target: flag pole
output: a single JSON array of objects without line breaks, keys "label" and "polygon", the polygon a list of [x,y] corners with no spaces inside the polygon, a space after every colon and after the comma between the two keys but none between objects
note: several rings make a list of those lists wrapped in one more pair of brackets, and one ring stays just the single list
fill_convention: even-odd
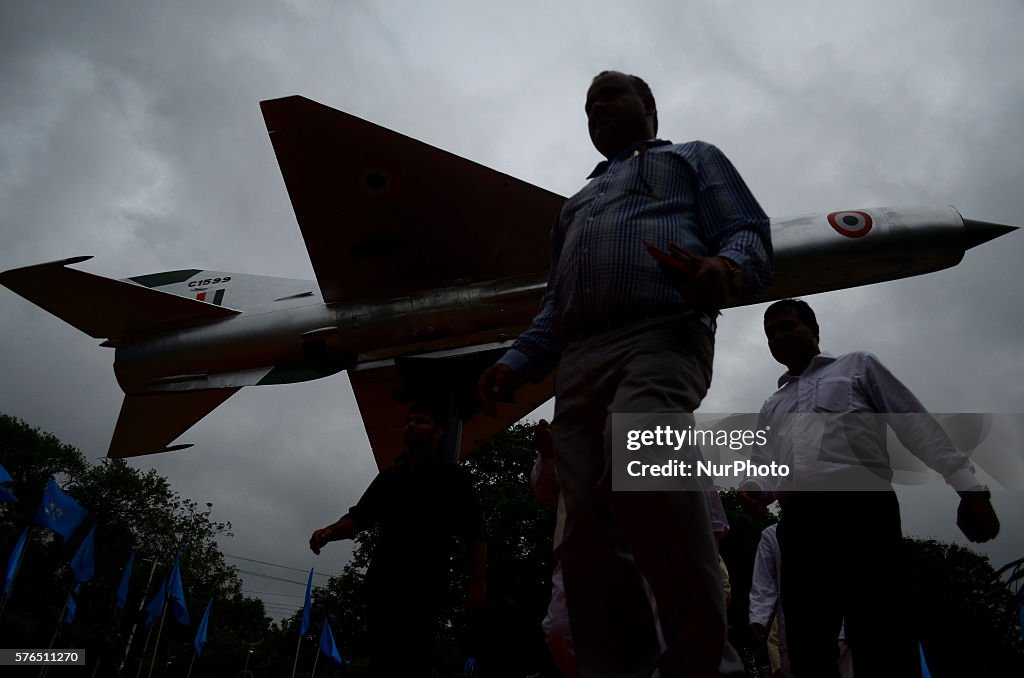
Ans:
[{"label": "flag pole", "polygon": [[65,614],[67,610],[67,603],[68,599],[72,594],[74,588],[73,584],[69,589],[68,593],[65,597],[57,626],[48,646],[47,651],[52,650],[52,649],[62,627]]},{"label": "flag pole", "polygon": [[[127,663],[130,650],[136,631],[138,624],[138,618],[145,606],[146,598],[150,588],[159,561],[153,558],[151,570],[143,595],[141,598],[139,608],[136,616],[131,628],[125,649],[124,657],[118,669],[118,674],[122,671]],[[143,657],[148,644],[149,634],[147,634],[146,642],[143,652]]]},{"label": "flag pole", "polygon": [[[62,628],[68,599],[75,585],[72,585],[64,599],[57,626],[53,635],[50,640],[47,651],[51,651]],[[41,668],[39,675],[39,678],[43,678],[46,676],[48,667],[45,663]]]},{"label": "flag pole", "polygon": [[165,597],[163,609],[161,615],[160,623],[154,649],[154,653],[151,660],[151,665],[146,678],[152,678],[152,674],[155,664],[156,657],[158,649],[168,605]]},{"label": "flag pole", "polygon": [[320,652],[319,648],[317,648],[316,656],[314,662],[313,669],[311,674],[311,678],[315,678],[315,674],[318,661]]},{"label": "flag pole", "polygon": [[300,625],[300,630],[295,657],[293,664],[293,669],[291,678],[295,678],[297,663],[300,651],[302,638],[304,634],[308,629],[309,623],[309,614],[311,606],[311,596],[312,580],[315,568],[311,568],[307,582],[307,586],[306,595],[303,608],[303,613]]},{"label": "flag pole", "polygon": [[302,638],[302,634],[299,635],[295,657],[293,664],[292,678],[295,678],[295,676]]},{"label": "flag pole", "polygon": [[190,678],[191,673],[196,656],[196,652],[194,649],[187,674],[186,678]]},{"label": "flag pole", "polygon": [[146,639],[145,640],[143,650],[140,656],[139,663],[136,675],[137,678],[141,675],[141,671],[144,665],[144,660],[145,654],[148,649],[148,643],[151,636],[152,628],[150,627],[147,631]]}]

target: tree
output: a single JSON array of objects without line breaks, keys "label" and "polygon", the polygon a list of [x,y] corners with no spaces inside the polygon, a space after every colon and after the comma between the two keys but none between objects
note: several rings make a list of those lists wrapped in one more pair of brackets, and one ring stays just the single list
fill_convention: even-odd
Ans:
[{"label": "tree", "polygon": [[934,677],[974,676],[999,678],[1024,675],[1024,646],[1018,625],[1017,606],[1010,592],[999,579],[987,558],[961,546],[930,540],[904,539],[904,567],[909,585],[908,606]]},{"label": "tree", "polygon": [[[96,525],[95,576],[81,588],[75,621],[63,629],[58,647],[86,647],[109,668],[119,664],[141,601],[152,596],[153,590],[169,571],[177,553],[181,553],[181,573],[191,618],[188,627],[169,622],[164,625],[159,663],[188,664],[192,654],[192,640],[206,601],[213,595],[215,615],[203,661],[206,668],[237,672],[247,650],[241,642],[268,635],[270,626],[261,601],[243,597],[237,573],[226,562],[216,543],[216,536],[230,533],[230,524],[210,520],[210,506],[202,507],[175,492],[166,479],[151,471],[136,470],[122,460],[104,460],[90,467],[78,450],[11,417],[0,414],[0,459],[14,478],[12,489],[22,502],[8,506],[0,516],[4,563],[16,536],[31,522],[48,479],[56,475],[63,488],[90,513],[68,544],[43,529],[34,529],[12,596],[0,622],[0,634],[10,646],[47,647],[71,583],[67,565],[90,525]],[[124,567],[132,550],[137,550],[126,609],[115,613],[116,593]],[[129,665],[134,667],[143,644],[136,635]],[[154,575],[149,591],[144,590],[152,571]]]}]

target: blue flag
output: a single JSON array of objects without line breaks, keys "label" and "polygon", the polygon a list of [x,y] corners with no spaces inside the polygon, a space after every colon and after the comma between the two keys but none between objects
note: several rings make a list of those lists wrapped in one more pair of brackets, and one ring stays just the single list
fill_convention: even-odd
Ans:
[{"label": "blue flag", "polygon": [[5,579],[4,590],[5,596],[10,597],[13,586],[13,581],[16,574],[29,532],[29,528],[25,528],[14,548],[9,558],[8,566]]},{"label": "blue flag", "polygon": [[95,524],[83,540],[71,561],[71,568],[75,581],[79,584],[87,582],[93,577],[95,568],[94,540]]},{"label": "blue flag", "polygon": [[923,649],[923,645],[919,642],[919,649],[921,665],[921,672],[922,678],[932,678],[931,674],[926,661]]},{"label": "blue flag", "polygon": [[44,494],[35,518],[35,523],[51,529],[67,541],[89,512],[83,508],[71,497],[61,490],[53,479],[51,479]]},{"label": "blue flag", "polygon": [[151,601],[146,608],[147,616],[143,626],[148,629],[158,617],[162,614],[166,595],[167,580],[165,577],[159,588]]},{"label": "blue flag", "polygon": [[310,625],[311,597],[311,588],[313,576],[313,568],[311,568],[308,579],[300,631],[300,637],[306,633]]},{"label": "blue flag", "polygon": [[167,595],[169,604],[176,620],[179,624],[188,625],[190,621],[185,599],[180,571],[180,553],[176,555],[176,560],[170,575]]},{"label": "blue flag", "polygon": [[319,646],[320,650],[330,658],[340,665],[343,663],[339,652],[335,643],[334,638],[329,626],[328,619],[325,617]]},{"label": "blue flag", "polygon": [[209,617],[212,605],[213,598],[212,595],[198,627],[194,642],[194,646],[197,654],[201,656],[202,650],[207,640],[207,634]]},{"label": "blue flag", "polygon": [[76,614],[77,606],[76,597],[80,591],[80,584],[76,584],[72,591],[70,591],[67,598],[65,608],[66,606],[64,621],[65,624],[69,624],[73,622]]},{"label": "blue flag", "polygon": [[5,483],[14,481],[12,477],[1,464],[0,466],[0,502],[11,503],[15,503],[19,501],[15,495],[10,490],[2,486]]},{"label": "blue flag", "polygon": [[130,580],[136,552],[133,550],[129,558],[118,587],[116,609],[123,609],[126,605]]}]

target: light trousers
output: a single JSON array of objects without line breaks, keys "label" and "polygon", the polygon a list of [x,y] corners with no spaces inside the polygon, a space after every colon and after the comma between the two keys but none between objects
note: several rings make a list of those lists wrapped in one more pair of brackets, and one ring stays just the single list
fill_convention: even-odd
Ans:
[{"label": "light trousers", "polygon": [[[566,508],[565,534],[556,549],[564,576],[566,598],[579,675],[586,677],[647,678],[658,668],[662,678],[713,678],[745,675],[740,658],[726,640],[727,625],[717,553],[709,521],[705,497],[702,491],[611,491],[612,413],[690,413],[699,405],[711,382],[714,334],[695,317],[673,316],[645,320],[571,343],[561,357],[556,383],[556,404],[552,429],[557,466]],[[644,579],[652,589],[667,650],[660,649]]]}]

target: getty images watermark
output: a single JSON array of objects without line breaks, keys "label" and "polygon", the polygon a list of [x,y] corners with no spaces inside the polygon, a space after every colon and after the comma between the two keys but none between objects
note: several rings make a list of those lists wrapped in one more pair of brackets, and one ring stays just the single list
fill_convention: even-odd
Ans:
[{"label": "getty images watermark", "polygon": [[883,490],[896,485],[938,484],[960,468],[968,468],[993,489],[1024,490],[1024,415],[1017,413],[900,414],[820,413],[761,416],[757,414],[644,414],[613,414],[612,440],[613,490],[667,491],[707,490],[712,485],[726,490],[752,485],[765,490],[780,491],[823,490],[850,491]]},{"label": "getty images watermark", "polygon": [[[626,451],[636,453],[649,448],[679,454],[683,449],[719,447],[737,451],[753,446],[763,447],[767,445],[770,426],[754,430],[720,430],[695,428],[692,424],[683,429],[661,424],[649,429],[629,428],[626,432]],[[645,454],[643,459],[631,459],[626,462],[626,472],[631,477],[686,477],[733,478],[768,477],[787,478],[790,474],[789,466],[772,460],[762,465],[745,459],[721,463],[710,462],[699,455],[687,456],[683,459],[651,459]]]}]

